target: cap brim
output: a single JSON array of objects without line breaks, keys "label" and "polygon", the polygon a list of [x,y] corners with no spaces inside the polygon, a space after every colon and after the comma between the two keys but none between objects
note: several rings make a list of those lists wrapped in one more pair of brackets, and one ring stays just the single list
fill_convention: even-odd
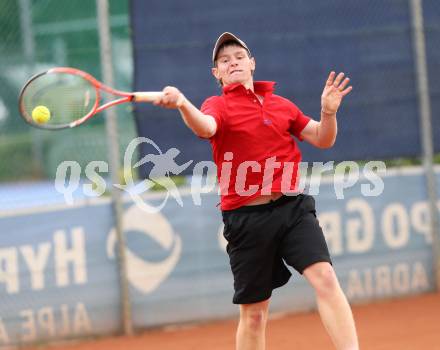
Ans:
[{"label": "cap brim", "polygon": [[228,41],[232,41],[236,42],[250,53],[250,51],[246,44],[243,41],[233,34],[229,32],[224,32],[224,33],[220,35],[215,44],[212,55],[212,61],[215,62],[218,51],[222,44]]}]

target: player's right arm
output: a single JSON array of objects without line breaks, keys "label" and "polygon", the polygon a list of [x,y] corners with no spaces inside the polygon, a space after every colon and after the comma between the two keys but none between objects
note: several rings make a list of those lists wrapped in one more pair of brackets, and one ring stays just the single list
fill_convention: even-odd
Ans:
[{"label": "player's right arm", "polygon": [[163,95],[152,104],[167,108],[178,109],[186,125],[198,136],[204,138],[209,138],[216,134],[217,128],[217,123],[213,116],[204,114],[189,101],[185,97],[177,88],[168,86],[163,89]]}]

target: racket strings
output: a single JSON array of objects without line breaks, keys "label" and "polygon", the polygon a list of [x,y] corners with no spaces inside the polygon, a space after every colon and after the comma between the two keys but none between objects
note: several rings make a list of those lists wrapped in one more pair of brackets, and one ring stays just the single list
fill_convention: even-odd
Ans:
[{"label": "racket strings", "polygon": [[52,73],[47,73],[36,78],[27,85],[22,95],[22,104],[26,119],[33,124],[38,123],[34,118],[32,114],[38,106],[43,106],[50,111],[50,117],[44,124],[50,126],[64,126],[84,117],[94,110],[97,99],[97,94],[95,88],[86,80],[79,76],[71,74]]}]

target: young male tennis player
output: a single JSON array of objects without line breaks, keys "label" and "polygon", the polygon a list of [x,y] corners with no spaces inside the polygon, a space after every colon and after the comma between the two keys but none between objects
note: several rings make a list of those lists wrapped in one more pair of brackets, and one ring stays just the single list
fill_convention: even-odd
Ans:
[{"label": "young male tennis player", "polygon": [[316,292],[317,304],[322,321],[336,348],[347,350],[358,349],[358,342],[352,312],[335,274],[323,233],[316,218],[314,197],[303,194],[296,195],[298,164],[301,160],[301,153],[292,135],[319,148],[329,148],[334,144],[337,132],[336,114],[342,100],[352,89],[343,73],[331,72],[324,87],[321,99],[321,114],[319,123],[304,115],[297,106],[287,99],[274,94],[274,82],[252,80],[256,64],[247,45],[232,33],[223,33],[216,41],[212,56],[212,73],[222,87],[222,95],[207,98],[200,110],[190,103],[176,87],[165,87],[163,94],[154,104],[168,108],[178,108],[186,124],[196,135],[210,140],[221,190],[221,208],[225,226],[224,235],[228,242],[227,250],[234,279],[235,292],[233,302],[240,305],[240,319],[236,336],[236,349],[241,350],[256,350],[265,349],[265,330],[268,316],[269,300],[274,289],[287,283],[291,275],[285,264],[292,266],[307,279]]}]

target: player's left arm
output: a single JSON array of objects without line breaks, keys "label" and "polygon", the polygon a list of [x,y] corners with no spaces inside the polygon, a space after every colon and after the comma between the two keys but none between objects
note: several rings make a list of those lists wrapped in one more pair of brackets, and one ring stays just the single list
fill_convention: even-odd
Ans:
[{"label": "player's left arm", "polygon": [[337,125],[336,114],[343,98],[352,90],[352,86],[346,87],[350,80],[348,77],[344,78],[344,73],[339,73],[336,77],[336,73],[332,71],[328,78],[321,97],[321,117],[320,121],[310,120],[301,133],[301,137],[306,141],[319,148],[328,148],[332,147],[336,139],[337,131]]}]

